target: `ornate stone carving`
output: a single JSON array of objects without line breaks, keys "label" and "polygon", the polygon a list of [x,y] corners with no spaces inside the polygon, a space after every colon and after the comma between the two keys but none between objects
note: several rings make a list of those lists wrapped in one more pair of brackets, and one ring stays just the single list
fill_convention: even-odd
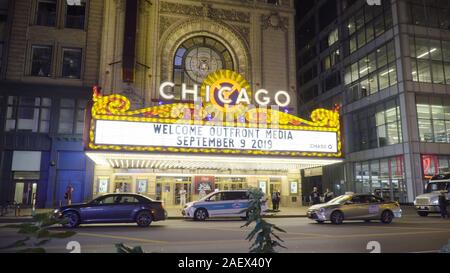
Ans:
[{"label": "ornate stone carving", "polygon": [[267,3],[267,0],[257,0],[258,3],[261,3],[269,5],[275,7],[290,7],[290,0],[278,0],[277,3],[278,4],[271,4]]},{"label": "ornate stone carving", "polygon": [[287,31],[288,27],[288,18],[284,17],[281,17],[278,13],[274,12],[269,15],[262,15],[262,25],[263,29],[273,28],[277,30]]},{"label": "ornate stone carving", "polygon": [[246,12],[242,12],[234,10],[230,10],[220,9],[210,8],[209,10],[209,14],[208,14],[211,19],[235,22],[250,23],[250,13]]},{"label": "ornate stone carving", "polygon": [[240,33],[247,43],[248,44],[250,44],[250,28],[246,26],[238,25],[233,25],[234,28]]},{"label": "ornate stone carving", "polygon": [[251,67],[249,55],[249,43],[245,41],[244,36],[241,31],[246,32],[246,29],[239,31],[238,27],[222,23],[212,20],[207,20],[200,18],[195,18],[187,20],[183,20],[171,26],[168,31],[165,32],[160,42],[160,61],[159,59],[160,69],[159,73],[162,79],[170,79],[173,73],[171,65],[173,60],[174,55],[178,45],[184,40],[197,35],[205,35],[216,39],[231,48],[237,71],[245,76],[246,78],[251,80],[251,75],[249,69]]},{"label": "ornate stone carving", "polygon": [[172,24],[176,22],[176,18],[174,18],[166,16],[160,16],[159,31],[159,37],[160,39],[165,32]]},{"label": "ornate stone carving", "polygon": [[160,4],[160,13],[179,14],[193,16],[195,16],[199,17],[204,15],[203,8],[204,7],[189,5],[176,3],[162,2]]},{"label": "ornate stone carving", "polygon": [[221,9],[213,8],[211,4],[207,3],[202,3],[202,7],[176,3],[161,2],[160,7],[160,12],[163,13],[178,14],[197,17],[201,17],[201,16],[209,18],[216,20],[220,20],[229,22],[233,22],[250,23],[250,13],[235,10]]}]

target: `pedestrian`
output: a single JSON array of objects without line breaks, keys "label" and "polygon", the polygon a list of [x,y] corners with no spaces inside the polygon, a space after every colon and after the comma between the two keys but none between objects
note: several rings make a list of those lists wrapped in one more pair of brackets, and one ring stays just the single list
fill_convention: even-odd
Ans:
[{"label": "pedestrian", "polygon": [[315,188],[314,186],[313,190],[310,195],[310,200],[312,204],[312,205],[319,204],[320,202],[320,195],[316,186]]},{"label": "pedestrian", "polygon": [[332,200],[334,196],[334,193],[329,191],[329,189],[327,188],[325,193],[324,194],[324,202],[326,203]]},{"label": "pedestrian", "polygon": [[66,189],[66,191],[64,195],[64,197],[67,201],[67,204],[70,205],[71,205],[72,201],[72,194],[74,190],[74,189],[70,182]]},{"label": "pedestrian", "polygon": [[279,207],[281,199],[281,194],[278,190],[277,192],[276,206],[276,210],[279,211]]},{"label": "pedestrian", "polygon": [[275,191],[273,191],[272,194],[271,199],[272,197],[272,203],[273,211],[277,211],[277,207],[278,193]]},{"label": "pedestrian", "polygon": [[180,204],[182,208],[185,206],[186,202],[186,196],[187,192],[184,188],[183,186],[179,191],[180,199]]},{"label": "pedestrian", "polygon": [[441,216],[444,220],[444,218],[448,217],[447,212],[447,207],[448,201],[446,197],[446,192],[442,190],[438,201],[441,214]]}]

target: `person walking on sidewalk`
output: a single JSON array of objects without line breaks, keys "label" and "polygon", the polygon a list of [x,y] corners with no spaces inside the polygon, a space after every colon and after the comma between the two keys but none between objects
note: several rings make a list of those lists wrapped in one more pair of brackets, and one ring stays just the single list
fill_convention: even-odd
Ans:
[{"label": "person walking on sidewalk", "polygon": [[438,202],[441,214],[441,217],[444,219],[448,217],[447,210],[448,201],[446,197],[446,193],[445,191],[441,191]]},{"label": "person walking on sidewalk", "polygon": [[326,203],[332,200],[334,196],[334,193],[329,191],[329,189],[327,188],[325,193],[324,194],[324,202]]},{"label": "person walking on sidewalk", "polygon": [[313,190],[310,195],[310,201],[312,204],[313,205],[319,204],[320,202],[320,195],[316,186],[315,188],[314,186]]}]

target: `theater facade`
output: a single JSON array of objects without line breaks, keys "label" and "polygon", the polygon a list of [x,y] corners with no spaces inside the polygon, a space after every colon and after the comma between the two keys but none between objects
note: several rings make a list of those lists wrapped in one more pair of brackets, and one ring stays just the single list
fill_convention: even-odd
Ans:
[{"label": "theater facade", "polygon": [[88,184],[92,191],[92,197],[111,192],[131,192],[140,193],[165,202],[169,206],[177,206],[180,201],[179,191],[183,188],[188,192],[188,202],[217,189],[226,190],[259,187],[269,196],[273,191],[281,192],[281,206],[301,206],[301,170],[341,162],[342,151],[339,109],[316,109],[310,116],[301,118],[296,115],[298,102],[295,68],[294,9],[293,1],[240,0],[182,1],[158,1],[117,0],[105,2],[100,67],[99,85],[94,88],[93,99],[87,114],[84,145],[91,166]]}]

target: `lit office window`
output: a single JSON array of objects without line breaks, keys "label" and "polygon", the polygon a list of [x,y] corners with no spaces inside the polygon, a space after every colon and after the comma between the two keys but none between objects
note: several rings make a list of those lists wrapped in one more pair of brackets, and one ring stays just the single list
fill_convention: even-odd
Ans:
[{"label": "lit office window", "polygon": [[66,18],[65,27],[68,28],[84,29],[85,25],[86,4],[86,0],[82,0],[79,5],[66,5]]},{"label": "lit office window", "polygon": [[414,37],[410,37],[410,46],[412,70],[411,72],[413,81],[419,82],[441,84],[450,84],[450,42]]},{"label": "lit office window", "polygon": [[55,0],[41,0],[37,1],[37,15],[36,24],[39,25],[45,26],[49,26],[53,27],[56,26],[57,5],[57,1]]},{"label": "lit office window", "polygon": [[433,27],[435,28],[450,29],[450,2],[446,1],[432,1],[414,0],[410,0],[406,3],[408,4],[409,18],[411,19],[411,23],[418,25]]},{"label": "lit office window", "polygon": [[400,113],[400,109],[398,100],[391,100],[368,108],[353,114],[353,120],[351,125],[352,139],[350,143],[350,147],[353,152],[387,146],[400,143],[402,142],[402,131]]},{"label": "lit office window", "polygon": [[419,129],[420,141],[425,142],[433,142],[450,143],[450,98],[442,97],[437,97],[417,96],[416,101],[418,125]]},{"label": "lit office window", "polygon": [[62,73],[62,77],[67,78],[80,79],[81,77],[82,50],[81,49],[71,48],[63,48],[63,58]]},{"label": "lit office window", "polygon": [[363,6],[355,15],[348,19],[346,24],[349,37],[348,44],[348,50],[346,54],[351,54],[379,36],[392,27],[392,14],[390,1],[383,0],[382,5],[378,6],[378,5],[371,6],[367,5]]},{"label": "lit office window", "polygon": [[45,133],[49,132],[50,123],[51,99],[47,98],[31,97],[17,97],[9,96],[8,101],[7,116],[5,130],[8,132],[15,131],[29,132],[38,133],[36,132]]},{"label": "lit office window", "polygon": [[31,49],[32,60],[31,67],[31,75],[33,76],[46,77],[50,77],[51,75],[51,69],[52,51],[52,47],[50,46],[33,45]]},{"label": "lit office window", "polygon": [[347,86],[347,97],[350,103],[376,93],[389,87],[397,84],[397,75],[395,45],[393,41],[391,41],[372,52],[345,68],[345,83]]}]

